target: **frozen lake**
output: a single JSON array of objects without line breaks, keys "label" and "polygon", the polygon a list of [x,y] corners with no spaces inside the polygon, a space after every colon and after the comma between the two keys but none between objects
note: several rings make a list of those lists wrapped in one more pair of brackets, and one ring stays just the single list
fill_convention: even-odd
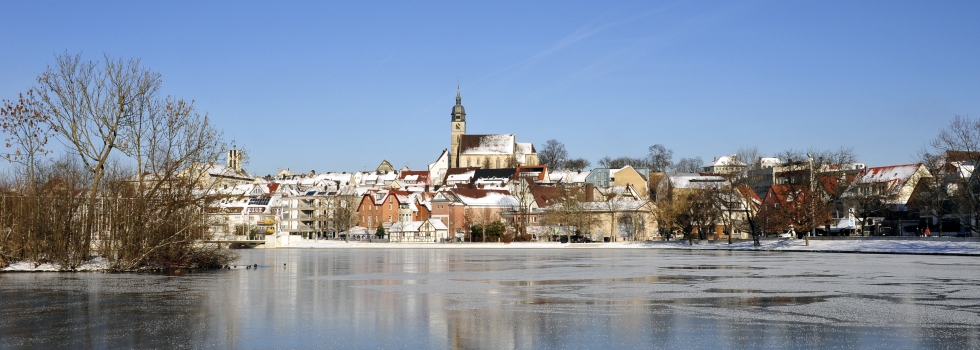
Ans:
[{"label": "frozen lake", "polygon": [[139,274],[61,273],[0,273],[0,348],[179,348],[202,347],[235,348],[407,348],[820,348],[945,349],[980,348],[980,258],[949,256],[605,249],[273,249],[244,251],[240,264],[259,264],[259,268],[198,272],[176,276]]}]

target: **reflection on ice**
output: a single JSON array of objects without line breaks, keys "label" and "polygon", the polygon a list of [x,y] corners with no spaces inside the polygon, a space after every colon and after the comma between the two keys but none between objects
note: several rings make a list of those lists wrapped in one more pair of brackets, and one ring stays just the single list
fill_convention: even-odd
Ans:
[{"label": "reflection on ice", "polygon": [[0,274],[0,294],[5,304],[0,310],[0,347],[140,347],[165,345],[180,347],[475,348],[920,348],[980,348],[980,273],[955,266],[976,264],[971,257],[628,250],[593,250],[368,249],[362,250],[244,250],[240,265],[259,264],[260,269],[232,269],[178,276],[131,274]]}]

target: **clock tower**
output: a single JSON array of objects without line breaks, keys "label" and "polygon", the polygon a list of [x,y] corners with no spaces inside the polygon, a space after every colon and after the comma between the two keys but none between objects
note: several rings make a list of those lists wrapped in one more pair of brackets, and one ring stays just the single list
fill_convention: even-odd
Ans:
[{"label": "clock tower", "polygon": [[451,117],[451,143],[449,164],[449,168],[455,168],[459,167],[460,146],[461,138],[466,132],[465,110],[461,103],[460,91],[458,86],[457,90],[456,103],[452,110]]}]

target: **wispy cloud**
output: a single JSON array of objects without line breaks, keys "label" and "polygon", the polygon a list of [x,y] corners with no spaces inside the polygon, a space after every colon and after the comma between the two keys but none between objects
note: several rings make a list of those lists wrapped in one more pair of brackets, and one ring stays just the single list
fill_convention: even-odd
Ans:
[{"label": "wispy cloud", "polygon": [[392,53],[379,64],[379,65],[370,73],[373,74],[379,70],[385,63],[389,61],[392,56],[393,58],[394,53]]},{"label": "wispy cloud", "polygon": [[595,21],[580,28],[568,35],[562,38],[547,48],[521,61],[515,63],[489,74],[481,79],[495,76],[516,68],[526,68],[531,66],[559,51],[598,34],[613,28],[665,11],[671,7],[667,6],[662,8],[641,13],[633,16],[599,25],[595,25]]}]

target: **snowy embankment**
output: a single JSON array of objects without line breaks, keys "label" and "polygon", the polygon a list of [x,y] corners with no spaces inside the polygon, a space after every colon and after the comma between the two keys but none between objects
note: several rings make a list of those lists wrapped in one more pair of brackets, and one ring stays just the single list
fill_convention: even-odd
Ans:
[{"label": "snowy embankment", "polygon": [[[57,272],[61,271],[57,265],[50,263],[44,263],[35,267],[32,262],[14,262],[4,268],[0,269],[0,272]],[[79,266],[75,271],[84,271],[88,272],[99,271],[103,271],[107,269],[106,262],[103,258],[96,258]]]},{"label": "snowy embankment", "polygon": [[[632,242],[573,244],[549,242],[481,243],[451,243],[447,244],[427,243],[395,243],[349,242],[330,240],[322,240],[318,241],[306,240],[291,243],[287,248],[334,249],[668,249],[715,250],[814,252],[865,253],[918,254],[941,255],[969,255],[980,256],[980,242],[947,241],[923,239],[913,240],[811,240],[807,247],[804,240],[793,239],[762,240],[762,246],[756,248],[751,241],[739,241],[729,245],[726,241],[702,242],[690,245],[685,241],[655,242]],[[59,271],[56,265],[48,263],[35,267],[30,262],[18,262],[0,270],[0,272],[52,272]],[[100,258],[79,267],[76,271],[105,271],[105,262]]]},{"label": "snowy embankment", "polygon": [[913,240],[811,240],[807,247],[804,240],[792,239],[762,240],[762,246],[756,248],[751,241],[740,241],[730,245],[723,241],[690,245],[685,241],[655,242],[624,242],[610,243],[564,244],[555,242],[489,243],[454,243],[446,244],[424,243],[385,243],[326,241],[303,241],[291,243],[287,248],[324,248],[347,249],[351,248],[374,249],[397,249],[414,248],[447,249],[471,248],[490,249],[500,248],[511,249],[585,249],[608,248],[631,249],[674,249],[719,250],[775,251],[832,252],[918,254],[935,254],[980,255],[980,242]]}]

